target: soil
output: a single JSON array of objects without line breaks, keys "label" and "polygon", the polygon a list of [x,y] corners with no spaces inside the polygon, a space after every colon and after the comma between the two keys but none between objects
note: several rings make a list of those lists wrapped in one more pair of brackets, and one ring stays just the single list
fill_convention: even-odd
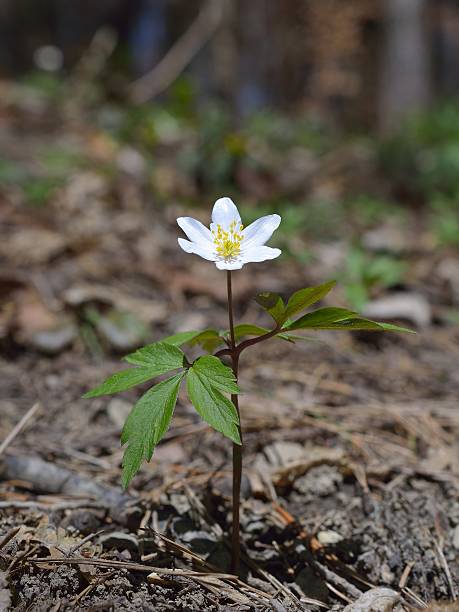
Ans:
[{"label": "soil", "polygon": [[[4,387],[2,428],[10,430],[38,396],[43,405],[32,426],[21,434],[8,455],[1,511],[2,534],[20,526],[18,534],[2,549],[2,565],[7,574],[6,585],[14,610],[87,609],[139,610],[258,609],[317,609],[307,601],[315,599],[339,610],[372,587],[388,586],[401,593],[406,606],[453,598],[459,586],[459,503],[457,499],[457,411],[453,409],[459,385],[454,359],[445,356],[445,339],[439,330],[414,337],[383,339],[383,349],[366,336],[352,339],[325,334],[325,344],[297,346],[292,351],[276,340],[268,354],[258,347],[245,361],[242,374],[246,477],[243,485],[242,534],[249,565],[244,565],[243,581],[274,598],[272,602],[237,603],[223,592],[206,588],[187,577],[174,577],[165,584],[148,584],[145,571],[130,571],[128,563],[145,563],[153,568],[190,568],[190,556],[163,543],[159,532],[225,573],[229,568],[229,549],[225,537],[230,525],[230,445],[200,423],[184,401],[179,403],[175,425],[149,465],[137,476],[123,512],[108,504],[73,508],[76,497],[37,489],[8,475],[14,457],[42,458],[47,463],[107,486],[118,488],[120,453],[116,420],[136,394],[127,393],[125,401],[100,399],[89,402],[79,399],[86,387],[116,367],[116,362],[91,364],[86,356],[68,352],[56,358],[39,358],[27,353],[3,365]],[[68,552],[89,535],[79,553],[89,558],[126,562],[126,568],[61,565],[36,563],[34,558],[75,556]],[[278,592],[265,576],[273,576],[288,589],[289,596]],[[426,379],[422,362],[428,350],[432,375]],[[38,502],[39,507],[20,508],[21,500]]]}]

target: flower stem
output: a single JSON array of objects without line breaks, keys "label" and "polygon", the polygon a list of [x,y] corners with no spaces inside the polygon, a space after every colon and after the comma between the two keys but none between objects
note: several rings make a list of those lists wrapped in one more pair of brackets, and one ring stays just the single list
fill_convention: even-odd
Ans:
[{"label": "flower stem", "polygon": [[[240,567],[240,494],[242,474],[242,434],[240,422],[240,414],[238,400],[238,394],[233,394],[231,399],[237,411],[239,419],[239,432],[241,440],[241,445],[233,443],[233,482],[232,505],[232,554],[231,569],[238,576]],[[234,326],[231,271],[227,270],[227,285],[228,307],[230,335],[230,351],[232,362],[232,368],[237,382],[238,376],[239,354],[236,349]]]},{"label": "flower stem", "polygon": [[230,347],[233,351],[236,345],[235,339],[234,324],[233,308],[232,287],[232,280],[231,271],[227,269],[227,294],[228,308],[229,320],[230,336],[231,340]]}]

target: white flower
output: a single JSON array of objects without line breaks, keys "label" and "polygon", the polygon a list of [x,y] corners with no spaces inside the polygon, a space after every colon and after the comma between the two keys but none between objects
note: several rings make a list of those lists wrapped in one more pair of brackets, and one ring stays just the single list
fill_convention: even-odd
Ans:
[{"label": "white flower", "polygon": [[188,253],[193,253],[209,261],[214,261],[219,270],[233,270],[242,268],[244,264],[251,262],[260,262],[278,257],[281,253],[280,249],[264,246],[280,223],[281,217],[276,214],[261,217],[244,229],[238,209],[231,199],[227,197],[222,197],[215,202],[212,212],[212,222],[209,229],[196,219],[189,217],[178,217],[177,222],[190,240],[178,238],[178,242],[181,248]]}]

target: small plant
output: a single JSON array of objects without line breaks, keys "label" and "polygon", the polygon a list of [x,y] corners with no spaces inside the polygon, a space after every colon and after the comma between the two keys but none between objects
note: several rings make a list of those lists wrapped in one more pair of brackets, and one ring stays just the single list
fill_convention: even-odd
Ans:
[{"label": "small plant", "polygon": [[[221,198],[214,204],[210,229],[191,217],[181,217],[176,220],[189,239],[178,238],[178,242],[183,250],[215,263],[218,269],[226,271],[229,329],[223,332],[213,329],[182,332],[139,349],[124,358],[132,367],[116,373],[83,397],[90,398],[117,393],[167,374],[168,378],[152,386],[137,402],[126,420],[121,436],[121,443],[126,446],[122,464],[122,484],[126,488],[145,460],[150,462],[155,448],[169,427],[181,385],[185,381],[188,397],[198,413],[209,425],[232,441],[233,445],[232,554],[232,570],[238,574],[240,561],[239,515],[243,441],[240,419],[238,376],[241,354],[250,347],[275,337],[291,342],[295,342],[297,332],[303,330],[350,330],[411,331],[386,323],[379,323],[360,317],[356,312],[342,308],[324,307],[302,314],[306,310],[326,296],[336,281],[298,290],[285,302],[279,294],[268,292],[258,294],[254,299],[273,319],[271,327],[267,328],[248,323],[234,324],[232,289],[232,271],[241,269],[245,264],[273,259],[281,254],[281,250],[265,246],[282,219],[277,213],[261,217],[247,227],[243,227],[238,209],[230,198]],[[186,345],[199,345],[208,353],[190,362],[180,347]],[[224,359],[228,359],[232,367],[225,364]]]}]

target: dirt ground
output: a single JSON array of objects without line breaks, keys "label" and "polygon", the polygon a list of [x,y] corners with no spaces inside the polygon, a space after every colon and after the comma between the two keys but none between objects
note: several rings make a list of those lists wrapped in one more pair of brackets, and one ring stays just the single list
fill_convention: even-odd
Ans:
[{"label": "dirt ground", "polygon": [[[440,331],[407,338],[384,338],[380,347],[370,338],[326,337],[324,344],[299,346],[289,352],[278,340],[268,352],[255,349],[242,368],[242,406],[246,448],[242,529],[246,558],[244,586],[223,578],[217,586],[196,576],[166,577],[154,568],[228,571],[229,552],[226,537],[230,516],[230,444],[204,426],[183,402],[179,404],[173,428],[126,496],[119,489],[119,427],[134,398],[85,401],[78,399],[85,388],[116,367],[116,361],[95,365],[86,356],[67,353],[52,359],[20,354],[13,362],[2,364],[2,431],[6,434],[38,398],[42,405],[30,427],[18,437],[2,461],[1,533],[20,528],[2,550],[5,595],[16,610],[85,609],[145,610],[244,609],[314,609],[311,599],[339,609],[374,586],[387,586],[401,593],[406,606],[455,598],[459,584],[459,504],[457,500],[457,393],[459,389],[457,350],[453,340]],[[59,558],[71,559],[71,563],[59,564]]]},{"label": "dirt ground", "polygon": [[[308,342],[291,345],[276,339],[244,353],[240,376],[242,421],[245,443],[242,517],[243,571],[240,580],[228,574],[231,480],[231,444],[201,422],[184,397],[180,397],[171,429],[126,493],[120,488],[120,430],[140,391],[135,389],[120,397],[83,400],[80,395],[120,367],[119,357],[135,346],[184,329],[226,328],[225,281],[213,265],[178,251],[175,218],[187,211],[179,197],[167,204],[145,198],[145,181],[132,173],[132,151],[112,151],[105,141],[72,129],[64,136],[78,148],[84,142],[91,155],[125,159],[114,175],[80,168],[50,196],[46,206],[26,206],[14,185],[0,191],[0,444],[14,431],[10,444],[0,447],[0,608],[20,611],[105,610],[343,610],[354,611],[423,609],[432,602],[452,602],[459,593],[459,406],[459,328],[447,320],[446,308],[458,303],[457,252],[436,253],[419,238],[416,224],[404,236],[412,281],[397,288],[399,295],[415,294],[420,311],[412,307],[392,319],[417,329],[417,335],[321,332]],[[262,290],[288,292],[335,277],[343,245],[338,239],[332,244],[316,244],[314,266],[290,258],[246,268],[234,277],[237,321],[269,324],[250,297]],[[24,135],[18,121],[13,129],[1,127],[13,159],[32,164],[44,129]],[[341,285],[326,304],[345,305]],[[14,427],[35,406],[22,431]],[[207,208],[195,212],[206,220]]]}]

